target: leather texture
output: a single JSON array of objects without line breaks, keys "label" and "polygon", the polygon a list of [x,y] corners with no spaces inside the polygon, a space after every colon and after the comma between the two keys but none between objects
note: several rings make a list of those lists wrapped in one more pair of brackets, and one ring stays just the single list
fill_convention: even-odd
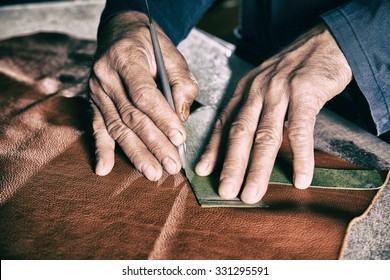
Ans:
[{"label": "leather texture", "polygon": [[[206,209],[200,208],[183,174],[172,176],[165,175],[159,182],[149,182],[136,170],[119,150],[116,155],[116,163],[112,172],[103,178],[94,174],[94,147],[89,128],[90,118],[84,89],[95,44],[89,41],[84,41],[57,34],[39,34],[0,42],[0,108],[1,114],[0,141],[0,255],[2,259],[337,259],[350,221],[364,212],[370,204],[377,190],[357,191],[353,190],[319,189],[298,190],[289,186],[271,185],[264,199],[270,208],[264,209]],[[329,167],[341,160],[326,154],[317,153],[317,161]]]}]

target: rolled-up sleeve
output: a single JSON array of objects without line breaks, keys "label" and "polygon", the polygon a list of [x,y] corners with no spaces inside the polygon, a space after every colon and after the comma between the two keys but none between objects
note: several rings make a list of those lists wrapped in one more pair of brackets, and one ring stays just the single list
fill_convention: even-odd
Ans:
[{"label": "rolled-up sleeve", "polygon": [[[187,0],[183,1],[171,0],[148,0],[150,9],[154,20],[158,23],[170,39],[176,45],[187,36],[192,27],[195,26],[205,12],[206,12],[213,2],[213,0]],[[136,11],[145,13],[146,11],[145,0],[107,0],[106,5],[101,17],[99,28],[112,17],[120,13],[127,11]]]},{"label": "rolled-up sleeve", "polygon": [[328,26],[343,52],[352,70],[355,79],[358,85],[368,102],[371,112],[371,114],[376,126],[378,135],[382,134],[390,130],[390,0],[361,0],[357,1],[352,1],[321,16]]}]

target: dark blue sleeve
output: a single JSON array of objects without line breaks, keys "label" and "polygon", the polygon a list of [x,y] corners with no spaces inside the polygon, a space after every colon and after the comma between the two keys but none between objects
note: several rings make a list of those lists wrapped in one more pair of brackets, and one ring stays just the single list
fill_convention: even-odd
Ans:
[{"label": "dark blue sleeve", "polygon": [[372,117],[376,125],[378,135],[382,134],[390,130],[390,0],[358,0],[352,1],[323,15],[322,16],[342,50],[352,70],[355,79],[360,89],[367,100],[370,107]]},{"label": "dark blue sleeve", "polygon": [[[174,44],[176,45],[187,36],[192,27],[194,27],[213,2],[213,0],[148,0],[153,19],[157,22]],[[109,19],[113,16],[125,11],[136,11],[146,13],[146,8],[144,0],[107,0],[106,5],[101,17],[99,28]]]}]

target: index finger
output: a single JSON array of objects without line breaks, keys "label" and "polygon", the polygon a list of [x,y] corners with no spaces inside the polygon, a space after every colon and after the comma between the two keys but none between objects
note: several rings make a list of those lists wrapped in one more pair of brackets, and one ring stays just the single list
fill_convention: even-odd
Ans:
[{"label": "index finger", "polygon": [[181,144],[185,141],[186,134],[185,130],[179,118],[167,102],[162,94],[158,89],[155,81],[152,75],[151,66],[149,66],[149,60],[143,51],[136,52],[135,50],[131,55],[119,68],[118,74],[120,75],[130,100],[134,105],[136,107],[151,119],[154,123],[170,140],[176,146]]}]

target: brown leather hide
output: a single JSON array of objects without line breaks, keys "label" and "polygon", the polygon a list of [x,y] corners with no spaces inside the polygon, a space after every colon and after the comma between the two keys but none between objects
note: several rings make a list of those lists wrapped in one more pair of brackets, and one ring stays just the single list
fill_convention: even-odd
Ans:
[{"label": "brown leather hide", "polygon": [[[158,182],[148,182],[121,153],[117,151],[115,168],[107,177],[97,177],[93,171],[93,160],[94,148],[88,128],[90,122],[84,88],[94,48],[94,43],[56,34],[39,34],[0,42],[0,104],[1,116],[0,139],[0,255],[2,259],[278,259],[334,259],[338,257],[348,224],[351,220],[366,210],[375,194],[375,190],[364,191],[321,189],[298,190],[290,186],[271,185],[264,199],[270,207],[266,209],[229,209],[223,208],[201,209],[183,175],[165,176]],[[350,164],[322,153],[317,153],[317,162],[324,166],[342,166],[349,169]]]}]

